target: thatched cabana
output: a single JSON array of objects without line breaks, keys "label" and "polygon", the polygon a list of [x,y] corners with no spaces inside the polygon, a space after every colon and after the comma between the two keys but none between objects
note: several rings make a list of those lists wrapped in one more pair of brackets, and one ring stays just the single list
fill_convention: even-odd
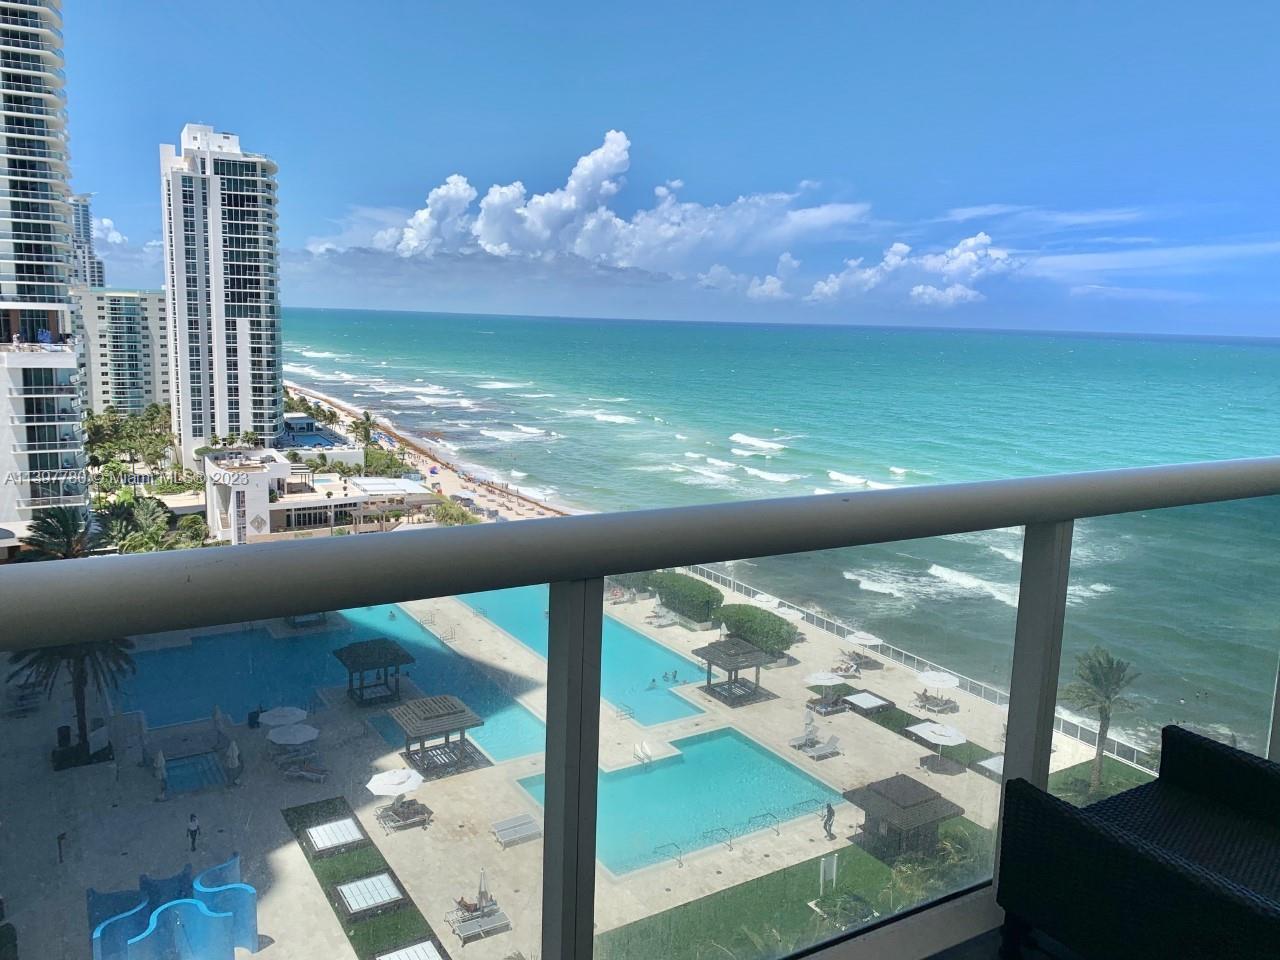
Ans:
[{"label": "thatched cabana", "polygon": [[907,853],[932,853],[938,844],[938,824],[948,819],[963,815],[964,809],[925,784],[904,774],[897,775],[844,792],[844,798],[865,812],[865,820],[861,828],[861,845],[869,853],[881,860],[890,860]]},{"label": "thatched cabana", "polygon": [[415,662],[415,658],[397,643],[386,638],[376,638],[369,640],[356,642],[337,649],[333,653],[348,672],[347,695],[358,705],[370,705],[400,699],[400,668]]},{"label": "thatched cabana", "polygon": [[484,721],[459,699],[450,695],[439,695],[412,700],[389,709],[388,714],[400,728],[405,738],[405,758],[427,776],[436,776],[490,763],[486,757],[466,739],[466,731],[483,725]]},{"label": "thatched cabana", "polygon": [[[762,666],[773,661],[774,656],[738,637],[729,637],[693,650],[693,655],[705,661],[707,674],[704,690],[710,695],[732,707],[773,699],[774,695],[760,686],[760,670]],[[754,668],[754,681],[741,679],[740,671]],[[725,679],[714,682],[713,667],[725,674]]]}]

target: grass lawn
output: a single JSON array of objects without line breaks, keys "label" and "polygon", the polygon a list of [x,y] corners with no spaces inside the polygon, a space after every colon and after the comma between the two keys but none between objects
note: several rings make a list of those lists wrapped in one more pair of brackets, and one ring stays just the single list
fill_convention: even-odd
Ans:
[{"label": "grass lawn", "polygon": [[1103,759],[1101,789],[1090,795],[1089,788],[1092,760],[1084,762],[1049,774],[1048,792],[1078,806],[1082,806],[1151,781],[1154,777],[1148,773],[1107,755]]},{"label": "grass lawn", "polygon": [[915,724],[922,722],[920,718],[897,707],[892,707],[873,714],[870,719],[879,725],[899,734],[903,734],[906,728]]},{"label": "grass lawn", "polygon": [[332,906],[357,956],[364,960],[434,936],[432,929],[418,908],[412,903],[352,922],[339,905],[335,887],[346,882],[390,870],[384,857],[373,842],[334,855],[313,857],[303,839],[307,828],[335,819],[355,815],[344,798],[333,798],[283,810],[282,815],[301,846],[320,885]]},{"label": "grass lawn", "polygon": [[[806,905],[818,897],[819,858],[815,858],[604,933],[596,938],[596,956],[601,960],[694,960],[777,956],[839,932]],[[837,847],[839,855],[837,893],[854,893],[875,904],[891,882],[890,867],[855,846]]]}]

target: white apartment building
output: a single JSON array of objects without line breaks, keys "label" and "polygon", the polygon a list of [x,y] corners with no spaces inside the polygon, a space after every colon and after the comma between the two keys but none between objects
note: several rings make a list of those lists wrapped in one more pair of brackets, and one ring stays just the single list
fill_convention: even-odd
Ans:
[{"label": "white apartment building", "polygon": [[73,478],[84,465],[77,386],[77,357],[66,343],[73,331],[73,304],[67,287],[71,256],[71,208],[68,198],[68,165],[60,0],[33,2],[0,1],[0,197],[0,522],[31,520],[33,511],[44,506],[85,504],[84,486]]},{"label": "white apartment building", "polygon": [[79,304],[81,321],[80,345],[85,379],[85,396],[90,411],[100,412],[109,405],[123,415],[139,414],[152,402],[169,406],[171,369],[169,350],[170,331],[167,321],[167,296],[163,290],[72,289]]},{"label": "white apartment building", "polygon": [[72,254],[70,269],[70,280],[73,286],[88,287],[100,287],[105,285],[105,274],[103,261],[95,255],[91,199],[88,194],[71,196]]},{"label": "white apartment building", "polygon": [[209,444],[211,438],[255,433],[263,445],[271,447],[282,430],[283,394],[279,308],[277,284],[276,164],[265,155],[243,152],[237,136],[190,123],[183,128],[179,145],[160,145],[164,251],[170,330],[171,410],[184,468],[198,468],[202,461],[194,452]]}]

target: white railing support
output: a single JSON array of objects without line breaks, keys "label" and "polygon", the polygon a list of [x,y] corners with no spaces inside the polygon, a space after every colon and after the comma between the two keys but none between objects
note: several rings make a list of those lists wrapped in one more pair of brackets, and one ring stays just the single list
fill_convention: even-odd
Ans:
[{"label": "white railing support", "polygon": [[1021,777],[1042,789],[1047,787],[1054,723],[1071,554],[1073,522],[1030,524],[1025,529],[1012,665],[1005,745],[1004,773],[1006,778]]},{"label": "white railing support", "polygon": [[554,583],[550,585],[545,777],[543,878],[542,957],[563,960],[591,960],[593,951],[597,777],[599,742],[601,651],[603,620],[603,578]]}]

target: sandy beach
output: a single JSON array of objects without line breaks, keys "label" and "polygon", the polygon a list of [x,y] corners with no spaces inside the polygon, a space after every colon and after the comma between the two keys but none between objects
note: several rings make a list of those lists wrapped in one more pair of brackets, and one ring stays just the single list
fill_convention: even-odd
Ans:
[{"label": "sandy beach", "polygon": [[[457,495],[471,498],[486,507],[498,510],[500,515],[510,520],[569,515],[570,511],[535,499],[510,486],[476,477],[443,456],[424,441],[406,434],[385,418],[378,417],[374,419],[379,430],[396,441],[397,448],[385,443],[378,444],[384,449],[403,449],[409,463],[433,483],[438,483],[445,497]],[[362,417],[363,411],[323,393],[286,382],[286,392],[332,407],[338,414],[340,431],[351,435],[354,422]]]}]

